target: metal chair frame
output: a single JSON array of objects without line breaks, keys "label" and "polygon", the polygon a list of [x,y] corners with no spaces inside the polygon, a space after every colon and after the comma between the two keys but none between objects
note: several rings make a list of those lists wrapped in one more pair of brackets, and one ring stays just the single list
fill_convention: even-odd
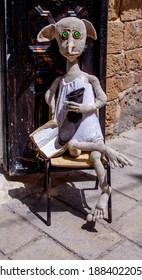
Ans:
[{"label": "metal chair frame", "polygon": [[[44,191],[47,191],[47,226],[50,226],[51,224],[51,197],[52,177],[52,173],[59,172],[71,171],[79,169],[79,167],[77,168],[62,167],[58,166],[59,167],[54,166],[51,164],[51,160],[45,160],[45,178],[44,187]],[[107,179],[108,185],[111,186],[111,173],[109,160],[107,158],[107,162],[104,164],[105,170],[106,168]],[[110,194],[108,202],[108,220],[107,218],[108,223],[111,223],[112,221],[112,199],[111,194]],[[98,189],[99,180],[96,176],[96,180],[95,189]],[[81,170],[90,169],[94,169],[94,167],[83,167],[85,168],[80,168]]]}]

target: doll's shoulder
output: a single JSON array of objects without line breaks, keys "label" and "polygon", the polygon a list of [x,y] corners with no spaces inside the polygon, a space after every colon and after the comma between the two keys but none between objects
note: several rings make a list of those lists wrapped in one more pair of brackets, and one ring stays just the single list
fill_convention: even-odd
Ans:
[{"label": "doll's shoulder", "polygon": [[56,83],[60,83],[60,82],[63,78],[65,76],[57,76],[59,77],[55,78],[54,82]]},{"label": "doll's shoulder", "polygon": [[85,72],[82,72],[82,73],[87,81],[89,82],[87,83],[98,83],[99,82],[98,78],[94,75],[89,74]]}]

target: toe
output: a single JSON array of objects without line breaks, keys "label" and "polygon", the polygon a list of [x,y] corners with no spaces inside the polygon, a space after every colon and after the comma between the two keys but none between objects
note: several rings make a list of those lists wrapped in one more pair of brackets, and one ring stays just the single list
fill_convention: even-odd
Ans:
[{"label": "toe", "polygon": [[90,222],[94,219],[93,218],[92,214],[88,214],[87,217],[87,221]]},{"label": "toe", "polygon": [[90,214],[94,215],[95,211],[95,207],[93,207],[90,212]]},{"label": "toe", "polygon": [[100,210],[100,219],[103,219],[104,217],[104,211],[102,210]]},{"label": "toe", "polygon": [[100,210],[96,209],[94,215],[95,219],[99,219],[99,211]]}]

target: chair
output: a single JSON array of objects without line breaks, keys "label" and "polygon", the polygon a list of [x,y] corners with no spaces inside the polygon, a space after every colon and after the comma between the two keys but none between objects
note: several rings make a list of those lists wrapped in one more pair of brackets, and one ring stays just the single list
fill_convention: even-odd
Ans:
[{"label": "chair", "polygon": [[[53,158],[49,160],[45,160],[45,179],[44,190],[47,191],[47,226],[51,226],[51,200],[52,180],[52,173],[55,172],[63,172],[71,170],[75,170],[80,169],[80,170],[91,169],[95,169],[92,165],[92,163],[89,158],[89,153],[82,153],[79,157],[75,158],[69,155],[69,153],[65,152],[64,154],[55,158]],[[107,181],[109,185],[110,187],[111,185],[111,181],[110,166],[109,161],[108,159],[104,160],[102,159],[104,167],[105,167],[107,176]],[[111,198],[111,194],[108,201],[108,218],[107,220],[110,224],[112,221],[112,217]],[[95,189],[98,189],[98,177],[96,180]]]}]

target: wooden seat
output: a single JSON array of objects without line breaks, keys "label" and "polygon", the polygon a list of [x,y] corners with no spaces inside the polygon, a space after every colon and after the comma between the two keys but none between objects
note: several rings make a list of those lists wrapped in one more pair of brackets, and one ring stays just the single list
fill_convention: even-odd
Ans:
[{"label": "wooden seat", "polygon": [[57,167],[72,168],[81,168],[79,169],[84,168],[93,167],[93,165],[89,158],[89,153],[84,153],[86,152],[82,153],[79,157],[73,157],[66,153],[64,155],[54,158],[51,159],[51,164],[53,167]]}]

